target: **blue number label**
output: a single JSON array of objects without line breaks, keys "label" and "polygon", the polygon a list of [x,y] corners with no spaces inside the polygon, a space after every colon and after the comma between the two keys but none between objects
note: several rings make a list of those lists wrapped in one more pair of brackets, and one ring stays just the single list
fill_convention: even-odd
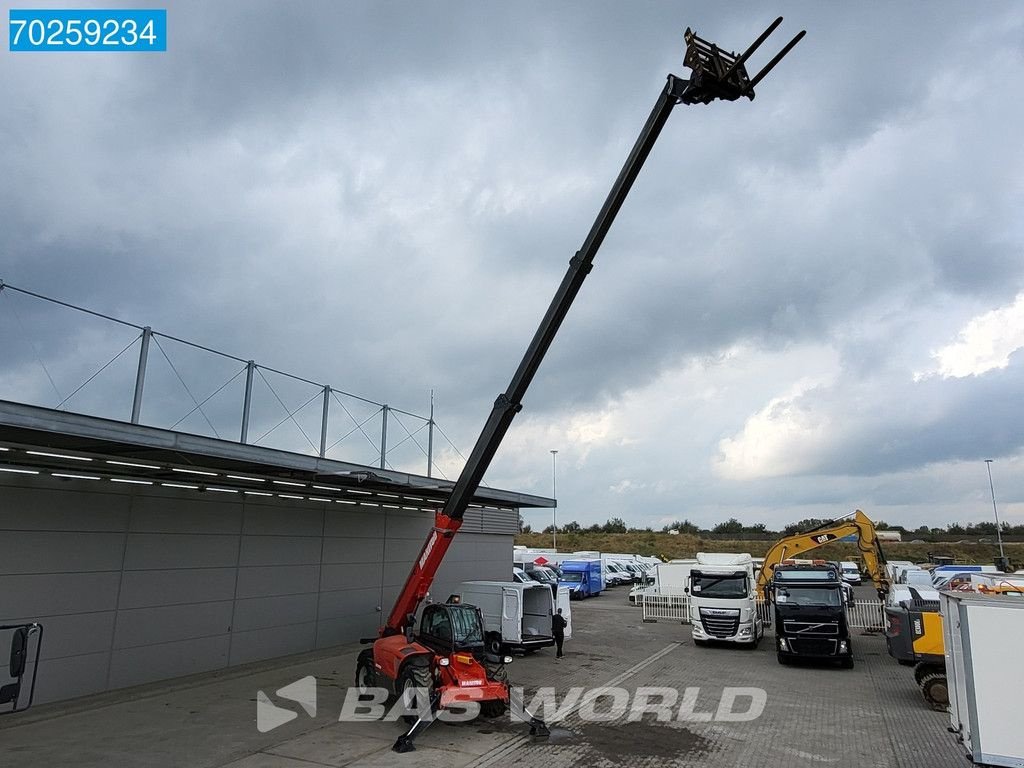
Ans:
[{"label": "blue number label", "polygon": [[10,9],[9,14],[9,50],[13,52],[24,51],[136,51],[166,52],[167,32],[166,9],[122,9],[114,10],[90,9]]}]

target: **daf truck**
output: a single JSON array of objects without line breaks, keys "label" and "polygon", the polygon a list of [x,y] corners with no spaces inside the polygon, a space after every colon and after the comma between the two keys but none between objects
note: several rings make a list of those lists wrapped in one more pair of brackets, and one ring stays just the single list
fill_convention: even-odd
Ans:
[{"label": "daf truck", "polygon": [[756,647],[764,633],[764,626],[757,609],[757,591],[753,560],[748,553],[711,553],[697,552],[696,563],[690,567],[688,584],[685,590],[689,596],[689,609],[693,640],[696,645],[705,645],[712,641],[738,644],[751,648]]}]

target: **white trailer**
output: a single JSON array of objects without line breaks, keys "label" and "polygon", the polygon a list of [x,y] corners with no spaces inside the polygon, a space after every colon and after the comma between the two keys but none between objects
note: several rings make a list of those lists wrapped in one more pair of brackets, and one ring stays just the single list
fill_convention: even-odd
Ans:
[{"label": "white trailer", "polygon": [[945,663],[950,695],[950,730],[962,744],[973,763],[998,766],[1024,766],[1024,732],[1021,728],[1020,691],[1024,689],[1024,665],[1020,665],[1020,638],[1024,636],[1024,595],[1018,593],[993,596],[970,592],[941,592],[940,607],[943,619]]},{"label": "white trailer", "polygon": [[[521,650],[529,652],[554,645],[552,633],[552,615],[560,607],[568,625],[565,631],[565,638],[571,637],[571,615],[569,593],[565,587],[559,588],[557,598],[546,584],[534,583],[527,584],[492,581],[470,581],[461,583],[456,593],[462,603],[474,605],[480,609],[490,650],[499,651]],[[491,647],[496,642],[499,647]]]},{"label": "white trailer", "polygon": [[764,633],[763,622],[757,611],[757,593],[753,559],[748,553],[708,553],[698,552],[696,563],[690,567],[688,591],[690,596],[690,621],[695,644],[702,645],[710,641],[719,641],[756,646]]}]

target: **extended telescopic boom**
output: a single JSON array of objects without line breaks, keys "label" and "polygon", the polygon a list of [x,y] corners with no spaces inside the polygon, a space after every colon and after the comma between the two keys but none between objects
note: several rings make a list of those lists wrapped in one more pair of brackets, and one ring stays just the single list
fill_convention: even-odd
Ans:
[{"label": "extended telescopic boom", "polygon": [[568,270],[559,287],[506,391],[497,398],[491,413],[444,507],[436,513],[434,525],[382,630],[385,635],[401,632],[408,623],[426,594],[452,540],[462,523],[463,516],[511,423],[522,407],[521,402],[560,326],[589,272],[598,251],[671,112],[676,104],[710,103],[716,99],[735,100],[743,96],[754,99],[753,86],[804,36],[802,31],[751,81],[745,69],[745,60],[781,22],[781,17],[741,56],[724,52],[687,29],[684,38],[688,47],[683,63],[693,71],[688,81],[671,74],[581,248],[570,261]]}]

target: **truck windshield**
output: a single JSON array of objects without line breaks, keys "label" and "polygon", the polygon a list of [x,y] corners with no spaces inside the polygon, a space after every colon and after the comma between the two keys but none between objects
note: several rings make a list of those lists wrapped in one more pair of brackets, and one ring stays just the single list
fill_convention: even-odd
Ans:
[{"label": "truck windshield", "polygon": [[719,576],[694,573],[691,578],[691,591],[694,596],[713,598],[746,598],[748,594],[746,575],[740,574],[732,574]]},{"label": "truck windshield", "polygon": [[579,572],[564,571],[561,576],[562,581],[578,583],[583,580],[583,574]]},{"label": "truck windshield", "polygon": [[816,606],[837,607],[841,605],[841,597],[840,590],[836,589],[807,587],[785,587],[777,589],[775,595],[776,603],[780,605]]}]

